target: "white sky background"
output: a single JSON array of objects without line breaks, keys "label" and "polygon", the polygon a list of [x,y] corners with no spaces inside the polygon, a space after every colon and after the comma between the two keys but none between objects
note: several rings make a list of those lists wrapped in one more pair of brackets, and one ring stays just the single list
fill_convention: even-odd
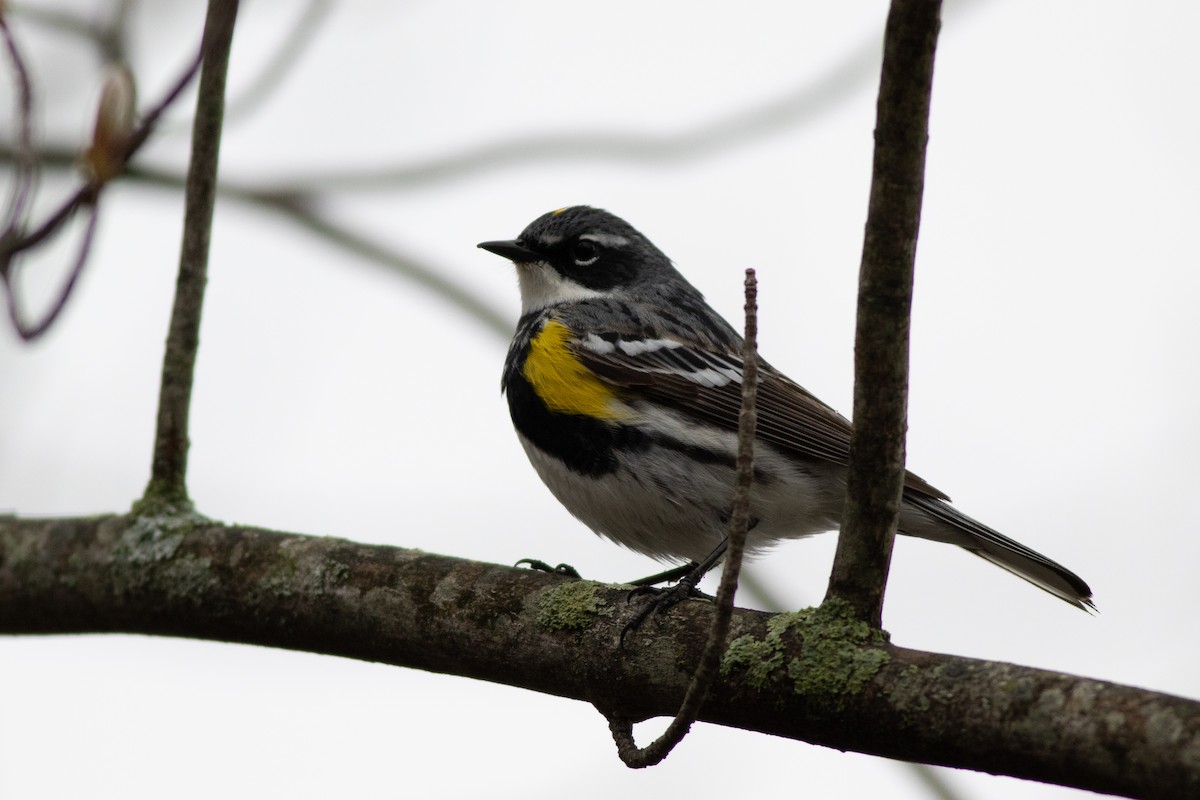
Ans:
[{"label": "white sky background", "polygon": [[[1016,662],[1200,697],[1194,622],[1200,554],[1200,425],[1195,410],[1200,363],[1196,229],[1200,172],[1200,6],[1192,2],[1007,2],[948,2],[937,61],[913,333],[909,464],[973,515],[1071,567],[1092,584],[1101,613],[1091,618],[958,549],[904,538],[897,544],[884,622],[899,645]],[[850,410],[854,295],[868,185],[883,3],[647,3],[338,2],[311,49],[266,104],[230,125],[223,149],[223,177],[246,180],[410,164],[529,134],[672,138],[814,87],[862,53],[870,58],[835,96],[761,135],[669,163],[611,157],[533,158],[432,184],[338,195],[338,217],[464,284],[515,321],[518,294],[510,265],[474,244],[514,236],[538,214],[579,202],[610,208],[647,233],[724,314],[740,320],[742,269],[759,270],[761,349],[772,362],[838,408]],[[928,797],[905,767],[887,761],[701,724],[662,766],[635,772],[620,765],[603,719],[588,705],[459,678],[263,648],[123,636],[0,638],[0,797],[544,797],[681,796]],[[198,508],[213,519],[390,544],[503,563],[530,556],[571,563],[598,580],[634,579],[657,566],[596,538],[558,506],[524,461],[498,388],[505,342],[423,289],[258,212],[226,202],[218,207],[194,404],[189,485]],[[179,195],[124,183],[107,192],[94,256],[61,322],[33,347],[0,330],[0,509],[33,516],[125,511],[147,481],[162,346],[174,282],[182,208]],[[32,56],[47,140],[74,141],[86,131],[100,80],[91,49],[16,21]],[[154,100],[197,45],[202,4],[153,2],[138,10],[133,55],[143,103]],[[829,536],[785,545],[752,568],[795,608],[821,598],[835,541]],[[261,2],[245,4],[232,59],[231,94],[250,83],[301,6]],[[965,772],[945,773],[970,798],[1063,798],[1084,793]],[[21,277],[33,297],[47,297],[66,257],[29,260]],[[187,137],[174,134],[146,150],[144,164],[182,165]],[[661,730],[661,720],[639,728],[643,741]],[[0,108],[13,107],[6,75]]]}]

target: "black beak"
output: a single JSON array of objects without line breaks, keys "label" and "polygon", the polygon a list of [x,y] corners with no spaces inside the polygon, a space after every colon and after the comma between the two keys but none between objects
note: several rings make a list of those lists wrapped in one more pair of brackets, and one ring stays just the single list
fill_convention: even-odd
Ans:
[{"label": "black beak", "polygon": [[479,243],[478,247],[518,263],[527,263],[543,260],[543,256],[525,246],[520,240],[499,240]]}]

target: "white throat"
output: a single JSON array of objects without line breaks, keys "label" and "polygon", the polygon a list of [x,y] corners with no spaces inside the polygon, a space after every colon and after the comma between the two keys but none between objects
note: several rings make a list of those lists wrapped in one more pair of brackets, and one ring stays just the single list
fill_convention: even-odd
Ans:
[{"label": "white throat", "polygon": [[546,262],[516,263],[523,315],[557,304],[607,296],[605,293],[585,287],[564,277]]}]

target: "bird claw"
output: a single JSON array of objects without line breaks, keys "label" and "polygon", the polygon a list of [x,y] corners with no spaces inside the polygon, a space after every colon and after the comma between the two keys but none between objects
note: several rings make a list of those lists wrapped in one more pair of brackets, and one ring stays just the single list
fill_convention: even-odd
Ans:
[{"label": "bird claw", "polygon": [[[621,630],[620,641],[623,646],[627,634],[637,630],[651,615],[662,614],[684,600],[691,599],[716,600],[695,587],[706,570],[693,562],[680,567],[634,582],[634,588],[629,591],[626,598],[627,603],[632,603],[637,598],[647,598],[632,620]],[[573,566],[563,563],[553,565],[538,559],[527,558],[517,561],[514,567],[527,566],[533,570],[578,579],[583,578]],[[678,583],[665,587],[655,586],[650,583],[677,579]]]},{"label": "bird claw", "polygon": [[639,597],[647,597],[645,601],[634,617],[622,630],[620,640],[623,646],[626,635],[636,630],[652,615],[661,615],[677,604],[688,599],[701,599],[711,601],[715,598],[697,589],[693,582],[685,578],[672,586],[667,587],[637,586],[628,593],[626,601],[630,603]]}]

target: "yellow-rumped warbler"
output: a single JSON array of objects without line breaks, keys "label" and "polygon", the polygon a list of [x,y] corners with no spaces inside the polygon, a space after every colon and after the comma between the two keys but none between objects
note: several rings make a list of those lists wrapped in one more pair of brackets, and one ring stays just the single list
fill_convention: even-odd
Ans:
[{"label": "yellow-rumped warbler", "polygon": [[[650,241],[622,219],[600,209],[580,205],[547,213],[533,222],[514,240],[484,242],[478,246],[515,262],[523,310],[506,359],[502,383],[519,440],[544,483],[571,513],[602,536],[658,560],[690,560],[692,585],[722,555],[733,494],[743,341]],[[851,427],[848,421],[767,363],[761,361],[749,554],[781,540],[837,529],[842,515]],[[898,532],[961,546],[1078,607],[1092,607],[1089,585],[1068,569],[954,509],[943,493],[910,472],[906,479]]]}]

